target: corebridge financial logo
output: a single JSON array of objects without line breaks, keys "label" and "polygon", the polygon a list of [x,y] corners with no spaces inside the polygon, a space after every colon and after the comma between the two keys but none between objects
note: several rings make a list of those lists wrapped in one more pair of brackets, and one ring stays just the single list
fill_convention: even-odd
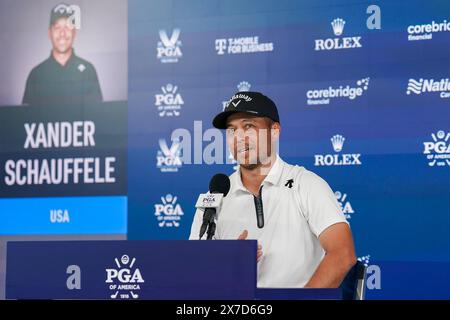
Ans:
[{"label": "corebridge financial logo", "polygon": [[446,32],[450,31],[450,23],[446,19],[441,22],[435,22],[434,20],[429,23],[413,25],[410,25],[407,27],[408,41],[432,40],[434,33]]},{"label": "corebridge financial logo", "polygon": [[320,39],[315,39],[314,51],[333,50],[361,48],[362,46],[361,42],[362,36],[339,37],[344,33],[344,28],[347,22],[341,18],[335,18],[331,23],[332,31],[336,37],[332,38]]},{"label": "corebridge financial logo", "polygon": [[111,293],[110,298],[113,299],[135,299],[139,298],[139,292],[141,289],[140,285],[145,282],[140,269],[135,266],[136,258],[130,259],[129,255],[124,254],[120,259],[116,258],[114,260],[117,268],[106,268],[106,278],[105,282],[108,286]]},{"label": "corebridge financial logo", "polygon": [[370,290],[380,290],[382,289],[381,284],[381,269],[379,265],[373,264],[370,263],[371,257],[371,255],[367,255],[359,257],[356,259],[363,264],[366,268],[366,288]]},{"label": "corebridge financial logo", "polygon": [[438,93],[440,98],[450,98],[450,82],[449,78],[443,78],[439,80],[431,79],[425,79],[421,78],[417,80],[411,78],[408,82],[406,93],[408,95],[414,94],[419,95],[426,93]]},{"label": "corebridge financial logo", "polygon": [[311,89],[306,92],[307,104],[308,106],[319,105],[327,105],[331,103],[333,99],[345,99],[354,100],[357,98],[362,96],[364,92],[368,90],[369,86],[370,76],[356,81],[355,86],[346,85],[342,85],[335,87],[329,86],[328,88],[318,89]]}]

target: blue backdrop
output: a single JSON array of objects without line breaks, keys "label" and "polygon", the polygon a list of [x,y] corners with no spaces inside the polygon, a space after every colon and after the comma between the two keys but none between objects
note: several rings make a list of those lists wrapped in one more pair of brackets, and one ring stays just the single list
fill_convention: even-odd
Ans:
[{"label": "blue backdrop", "polygon": [[[157,166],[157,153],[161,152],[160,139],[165,139],[170,148],[172,130],[185,127],[194,136],[194,120],[202,120],[204,131],[211,127],[211,118],[223,108],[222,103],[240,88],[261,91],[273,98],[279,108],[282,128],[280,154],[289,163],[305,166],[327,180],[341,202],[353,230],[358,254],[366,263],[379,265],[383,274],[382,262],[398,264],[398,270],[421,269],[426,274],[440,270],[433,263],[428,266],[426,262],[444,262],[450,260],[450,238],[445,234],[450,224],[450,152],[447,134],[450,128],[449,87],[444,84],[439,88],[439,81],[449,78],[450,34],[446,20],[450,12],[450,4],[446,1],[389,1],[153,1],[129,1],[129,151],[128,183],[129,214],[128,237],[132,239],[182,239],[188,236],[197,195],[206,190],[210,177],[217,172],[232,173],[233,165],[213,165],[183,164],[174,172],[163,172]],[[400,272],[388,275],[390,282],[375,275],[377,269],[372,269],[370,297],[412,297],[414,279]],[[160,223],[163,219],[155,208],[168,193],[175,197],[184,214],[179,216],[179,227]],[[166,106],[178,108],[179,114],[160,114],[161,107],[156,97],[168,83],[176,87],[183,103],[169,102]],[[157,56],[158,42],[162,43],[161,32],[178,38],[168,62]],[[418,284],[415,297],[450,296],[445,290],[428,290]],[[342,158],[342,154],[356,154],[359,162],[344,166],[336,164],[335,155]],[[257,52],[235,53],[240,42],[259,43]],[[354,97],[343,91],[328,99],[316,97],[348,86],[356,92]],[[330,138],[340,134],[345,140],[341,151],[335,151]],[[375,3],[380,10],[377,17],[368,7]],[[435,280],[435,285],[445,278],[445,272],[441,271]],[[433,31],[433,23],[444,23],[440,31]],[[339,31],[339,22],[332,24],[338,17],[346,22]]]},{"label": "blue backdrop", "polygon": [[[215,153],[223,164],[208,164],[202,156],[194,158],[195,151],[209,149],[212,119],[237,90],[262,91],[277,103],[281,120],[280,156],[287,162],[303,166],[323,177],[331,186],[352,228],[358,256],[368,267],[368,298],[450,298],[450,278],[446,271],[450,262],[450,238],[447,234],[450,224],[450,3],[444,0],[422,1],[294,0],[290,1],[194,0],[128,0],[128,42],[120,44],[128,54],[128,101],[105,102],[100,106],[85,106],[75,111],[44,109],[29,110],[15,106],[0,108],[0,218],[0,236],[47,235],[125,235],[130,239],[188,239],[198,193],[206,192],[211,177],[218,172],[231,174],[235,168],[224,145]],[[109,184],[70,183],[62,186],[42,185],[7,185],[7,160],[57,158],[61,157],[115,157],[114,182]],[[96,125],[95,146],[60,149],[50,148],[24,149],[24,122],[91,121]],[[106,50],[93,36],[91,45],[106,59],[118,53]],[[13,50],[14,42],[9,29],[2,27],[6,48]],[[172,141],[171,136],[175,129],[182,129],[185,135],[182,141]],[[83,16],[85,36],[94,19],[88,14]],[[192,149],[180,148],[188,134],[192,139]],[[2,15],[19,14],[3,5]],[[4,73],[1,85],[14,78],[12,74]],[[192,164],[181,160],[188,153],[192,153]],[[15,64],[19,61],[3,61],[0,66]],[[34,30],[28,30],[27,37],[34,37]],[[71,216],[64,222],[64,209]],[[82,57],[90,52],[79,50]]]}]

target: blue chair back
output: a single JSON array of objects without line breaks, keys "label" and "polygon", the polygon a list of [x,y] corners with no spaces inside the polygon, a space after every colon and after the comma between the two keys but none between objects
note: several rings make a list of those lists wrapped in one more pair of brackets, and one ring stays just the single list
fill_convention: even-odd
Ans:
[{"label": "blue chair back", "polygon": [[342,296],[343,300],[364,300],[366,285],[366,266],[362,262],[358,261],[350,270],[342,282],[340,287],[342,290]]}]

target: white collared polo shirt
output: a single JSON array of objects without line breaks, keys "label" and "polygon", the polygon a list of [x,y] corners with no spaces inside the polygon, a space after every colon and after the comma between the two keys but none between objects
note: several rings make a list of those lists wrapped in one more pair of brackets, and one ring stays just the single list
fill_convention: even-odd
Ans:
[{"label": "white collared polo shirt", "polygon": [[[330,187],[321,177],[302,167],[287,164],[278,157],[262,184],[261,193],[265,223],[263,228],[258,228],[257,223],[254,195],[245,188],[242,183],[239,169],[230,176],[231,187],[228,194],[224,199],[217,216],[215,239],[237,239],[244,230],[248,230],[248,239],[255,239],[262,245],[263,255],[258,264],[257,277],[257,287],[286,288],[303,287],[308,282],[323,258],[325,253],[318,239],[321,233],[330,226],[337,223],[347,222],[335,197]],[[195,214],[191,230],[190,239],[198,239],[199,232],[204,212],[198,209]]]}]

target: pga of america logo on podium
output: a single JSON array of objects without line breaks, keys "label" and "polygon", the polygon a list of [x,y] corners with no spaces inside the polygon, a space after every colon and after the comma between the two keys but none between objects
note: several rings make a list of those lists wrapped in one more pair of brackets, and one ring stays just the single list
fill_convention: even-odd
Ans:
[{"label": "pga of america logo on podium", "polygon": [[136,299],[140,297],[138,293],[141,289],[139,285],[145,282],[139,269],[140,268],[135,267],[136,258],[130,259],[129,255],[124,254],[120,259],[116,258],[114,260],[116,264],[117,268],[113,268],[105,269],[107,277],[105,283],[110,286],[108,288],[111,292],[110,299]]}]

